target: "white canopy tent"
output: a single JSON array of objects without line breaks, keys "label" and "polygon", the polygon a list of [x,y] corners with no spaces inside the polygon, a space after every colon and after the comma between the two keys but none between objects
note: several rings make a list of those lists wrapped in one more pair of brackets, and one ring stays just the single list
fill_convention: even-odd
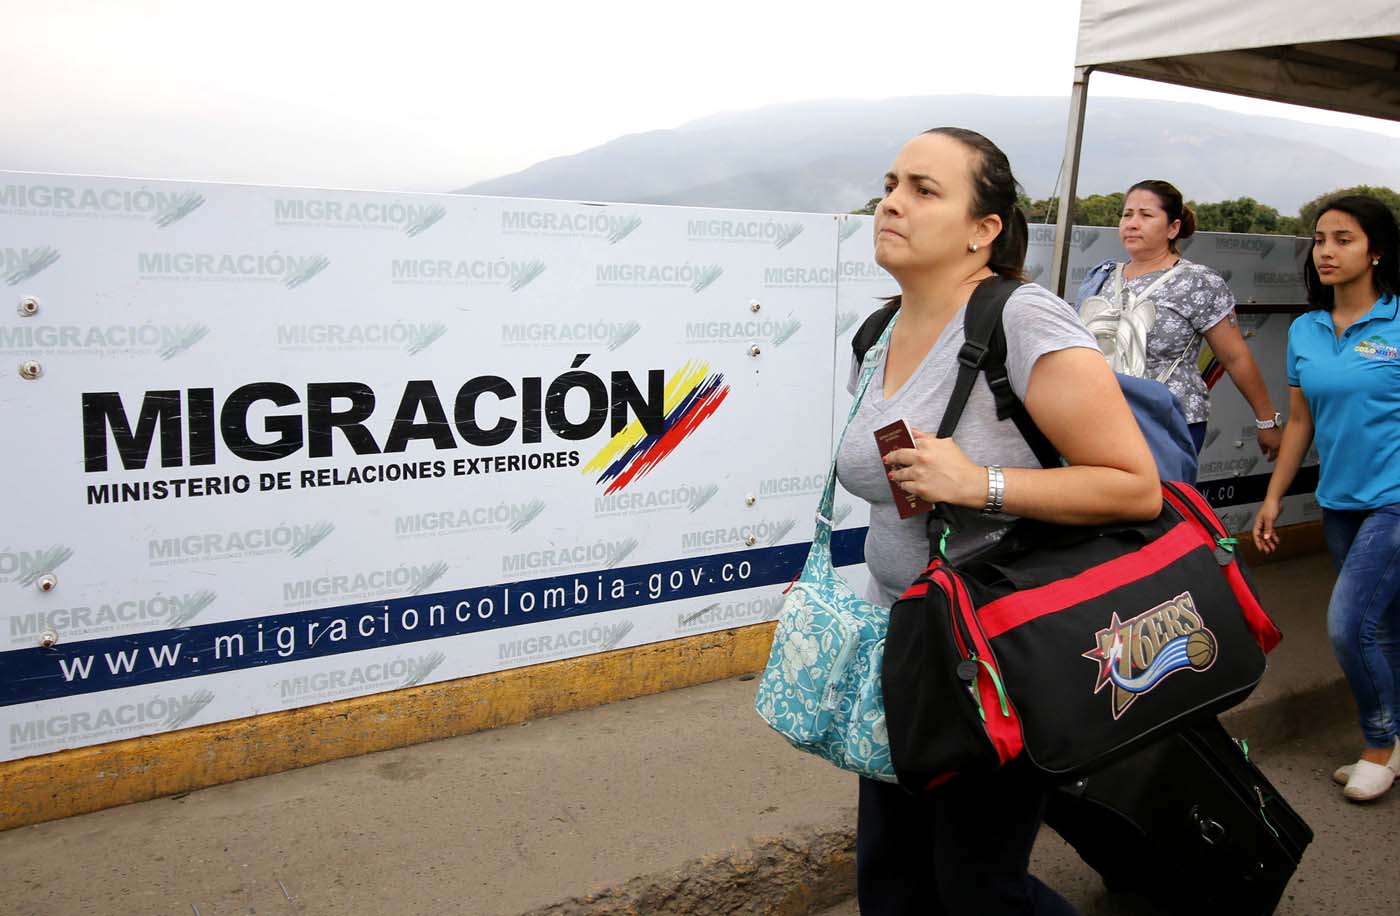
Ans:
[{"label": "white canopy tent", "polygon": [[1329,3],[1301,0],[1082,0],[1058,220],[1058,235],[1050,275],[1060,295],[1065,293],[1072,204],[1076,193],[1089,74],[1094,70],[1216,91],[1400,121],[1400,3],[1395,0],[1347,0]]}]

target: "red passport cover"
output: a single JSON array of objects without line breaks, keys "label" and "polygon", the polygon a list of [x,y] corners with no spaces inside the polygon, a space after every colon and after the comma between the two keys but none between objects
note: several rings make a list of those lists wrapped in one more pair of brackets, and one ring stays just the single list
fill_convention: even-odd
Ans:
[{"label": "red passport cover", "polygon": [[[895,450],[902,448],[916,448],[913,437],[906,420],[900,419],[874,431],[874,435],[879,453],[882,457]],[[888,480],[897,510],[901,518],[909,518],[932,511],[932,504],[913,494],[905,492],[894,480]]]}]

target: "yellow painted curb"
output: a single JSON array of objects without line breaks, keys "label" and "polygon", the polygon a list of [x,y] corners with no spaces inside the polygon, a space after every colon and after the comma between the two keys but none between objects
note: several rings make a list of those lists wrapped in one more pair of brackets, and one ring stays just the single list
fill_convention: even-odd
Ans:
[{"label": "yellow painted curb", "polygon": [[760,670],[768,659],[775,623],[768,623],[417,687],[0,763],[0,831],[323,762],[474,732],[640,696],[696,685]]}]

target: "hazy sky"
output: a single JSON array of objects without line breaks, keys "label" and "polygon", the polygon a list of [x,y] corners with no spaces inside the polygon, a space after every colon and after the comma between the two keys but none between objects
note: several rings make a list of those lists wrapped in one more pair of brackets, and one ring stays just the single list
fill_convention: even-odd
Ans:
[{"label": "hazy sky", "polygon": [[[715,112],[796,100],[953,94],[1067,95],[1075,45],[1079,0],[920,0],[877,3],[763,0],[536,2],[532,0],[452,3],[416,0],[370,3],[312,0],[0,0],[5,52],[0,107],[0,169],[337,187],[448,190],[602,143],[621,134],[671,127]],[[1091,94],[1177,99],[1237,110],[1375,130],[1400,138],[1400,125],[1194,91],[1106,75],[1092,77]]]}]

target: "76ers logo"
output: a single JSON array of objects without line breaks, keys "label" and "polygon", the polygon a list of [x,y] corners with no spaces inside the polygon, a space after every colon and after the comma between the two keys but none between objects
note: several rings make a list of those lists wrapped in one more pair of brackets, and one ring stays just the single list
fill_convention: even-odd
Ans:
[{"label": "76ers logo", "polygon": [[1109,627],[1096,632],[1096,648],[1082,655],[1100,664],[1100,669],[1094,692],[1098,693],[1112,683],[1112,710],[1115,721],[1140,696],[1152,690],[1172,673],[1185,669],[1203,671],[1211,667],[1218,654],[1217,641],[1195,608],[1191,593],[1185,592],[1175,598],[1123,622],[1115,611]]}]

